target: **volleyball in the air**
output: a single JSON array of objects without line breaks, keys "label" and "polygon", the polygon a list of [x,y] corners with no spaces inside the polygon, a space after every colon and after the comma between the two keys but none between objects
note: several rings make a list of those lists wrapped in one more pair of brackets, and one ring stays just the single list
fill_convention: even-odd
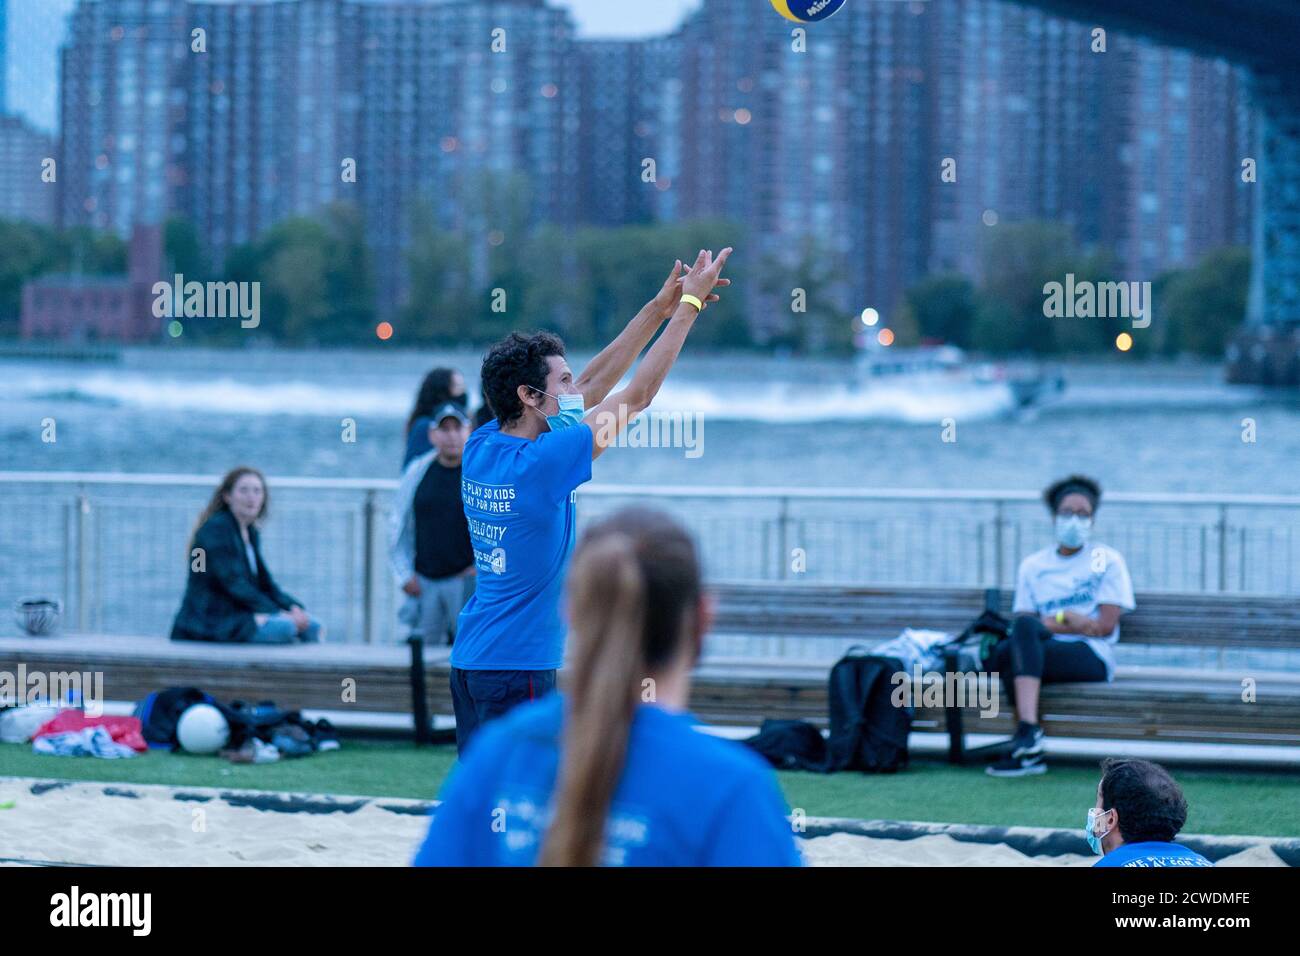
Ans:
[{"label": "volleyball in the air", "polygon": [[843,5],[846,0],[771,0],[772,7],[784,17],[795,22],[806,23],[824,20],[836,13]]}]

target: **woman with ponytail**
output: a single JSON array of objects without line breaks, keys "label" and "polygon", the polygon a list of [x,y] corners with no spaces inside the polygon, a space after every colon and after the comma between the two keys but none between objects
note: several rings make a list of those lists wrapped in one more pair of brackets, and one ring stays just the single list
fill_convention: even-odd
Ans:
[{"label": "woman with ponytail", "polygon": [[686,709],[690,680],[711,615],[701,584],[695,547],[687,532],[664,514],[635,507],[617,512],[590,528],[578,546],[570,568],[566,590],[571,649],[565,691],[518,708],[480,732],[449,781],[415,865],[634,865],[799,865],[800,857],[771,768],[740,745],[699,732]]}]

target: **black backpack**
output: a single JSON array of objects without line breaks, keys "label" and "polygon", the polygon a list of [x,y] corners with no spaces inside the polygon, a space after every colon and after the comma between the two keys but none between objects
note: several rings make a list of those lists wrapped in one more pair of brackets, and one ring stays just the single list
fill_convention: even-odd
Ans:
[{"label": "black backpack", "polygon": [[894,674],[906,670],[897,658],[858,653],[858,648],[851,648],[831,670],[828,685],[830,731],[829,735],[826,772],[842,770],[889,773],[905,768],[908,762],[908,741],[912,718],[912,710],[893,705]]},{"label": "black backpack", "polygon": [[827,743],[818,727],[804,720],[778,720],[768,719],[763,721],[758,734],[745,740],[745,744],[760,754],[775,768],[785,770],[804,770],[823,773],[826,769]]},{"label": "black backpack", "polygon": [[853,647],[831,670],[828,682],[830,737],[824,741],[818,728],[805,721],[765,720],[758,734],[743,742],[779,769],[799,769],[825,773],[847,770],[889,773],[906,768],[912,711],[892,705],[893,675],[905,668],[896,658],[857,653]]},{"label": "black backpack", "polygon": [[141,720],[143,737],[150,748],[168,748],[175,749],[179,747],[176,737],[176,727],[182,714],[191,706],[198,703],[207,703],[221,709],[223,705],[199,689],[191,687],[173,687],[160,692],[151,692],[136,705],[133,714]]}]

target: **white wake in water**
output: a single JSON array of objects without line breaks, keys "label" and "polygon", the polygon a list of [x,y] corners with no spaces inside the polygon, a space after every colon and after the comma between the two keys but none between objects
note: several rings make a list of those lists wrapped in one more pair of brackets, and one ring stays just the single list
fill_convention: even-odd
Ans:
[{"label": "white wake in water", "polygon": [[[327,376],[335,381],[311,381],[297,367],[289,378],[258,381],[229,375],[200,379],[127,370],[14,370],[0,382],[0,399],[7,403],[76,403],[147,410],[253,415],[340,416],[403,419],[413,399],[415,381],[388,382],[372,377],[373,384],[342,380],[336,371]],[[893,382],[860,389],[847,382],[697,381],[668,379],[653,405],[655,412],[697,414],[717,420],[799,423],[876,420],[931,424],[947,417],[968,421],[997,417],[1015,408],[1009,388],[998,383],[916,388]],[[1175,385],[1091,386],[1085,382],[1071,387],[1052,406],[1073,409],[1219,406],[1251,400],[1253,390],[1233,386]]]}]

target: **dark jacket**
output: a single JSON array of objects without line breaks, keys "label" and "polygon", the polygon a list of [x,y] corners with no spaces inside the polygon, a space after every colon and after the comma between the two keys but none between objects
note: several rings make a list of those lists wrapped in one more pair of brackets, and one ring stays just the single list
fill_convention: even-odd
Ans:
[{"label": "dark jacket", "polygon": [[182,603],[174,622],[170,639],[223,642],[248,642],[256,631],[255,613],[276,614],[300,603],[277,586],[263,562],[257,528],[249,527],[249,536],[256,556],[257,574],[252,573],[237,520],[228,509],[222,509],[207,520],[195,535],[192,548],[203,548],[205,567],[201,572],[194,569],[195,559],[191,556],[191,569]]}]

